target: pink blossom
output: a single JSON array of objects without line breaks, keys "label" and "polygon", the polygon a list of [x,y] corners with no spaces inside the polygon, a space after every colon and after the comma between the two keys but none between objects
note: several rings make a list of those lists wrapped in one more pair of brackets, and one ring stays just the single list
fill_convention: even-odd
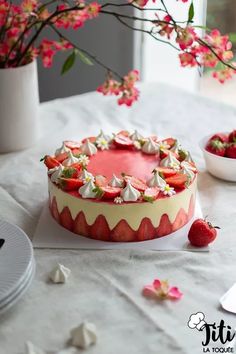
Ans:
[{"label": "pink blossom", "polygon": [[189,26],[185,27],[187,28],[182,29],[182,28],[178,30],[176,41],[179,45],[182,50],[184,50],[191,46],[196,39],[197,36],[193,27]]},{"label": "pink blossom", "polygon": [[180,62],[182,67],[195,67],[197,64],[196,58],[195,54],[194,54],[190,52],[184,52],[179,54]]},{"label": "pink blossom", "polygon": [[[226,80],[231,79],[233,76],[233,74],[236,74],[236,70],[229,67],[224,67],[226,68],[216,71],[215,70],[212,74],[212,76],[218,80],[219,82],[223,84]],[[235,64],[235,69],[236,69],[236,65]]]},{"label": "pink blossom", "polygon": [[143,289],[143,294],[145,297],[157,299],[169,299],[174,300],[181,299],[183,295],[177,287],[170,287],[168,281],[158,280],[160,279],[155,279],[151,285],[146,285]]},{"label": "pink blossom", "polygon": [[21,5],[22,10],[29,13],[33,12],[36,8],[37,8],[38,4],[37,0],[23,0],[22,4]]}]

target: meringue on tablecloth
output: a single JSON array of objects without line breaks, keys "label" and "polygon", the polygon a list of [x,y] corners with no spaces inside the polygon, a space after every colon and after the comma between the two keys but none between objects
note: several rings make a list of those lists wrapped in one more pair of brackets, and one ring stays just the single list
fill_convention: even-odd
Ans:
[{"label": "meringue on tablecloth", "polygon": [[71,342],[73,346],[78,347],[84,349],[86,349],[93,344],[95,344],[97,340],[97,331],[96,326],[92,323],[88,322],[84,322],[77,327],[71,330]]},{"label": "meringue on tablecloth", "polygon": [[59,264],[50,272],[49,276],[50,280],[54,283],[65,283],[70,275],[71,274],[71,270],[63,265],[62,264]]}]

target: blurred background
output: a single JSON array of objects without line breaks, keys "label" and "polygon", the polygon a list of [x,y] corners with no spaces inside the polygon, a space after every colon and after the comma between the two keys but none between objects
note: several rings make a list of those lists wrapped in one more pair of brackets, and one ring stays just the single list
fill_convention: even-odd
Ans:
[{"label": "blurred background", "polygon": [[[90,21],[82,29],[70,32],[70,37],[82,48],[95,55],[105,63],[123,75],[133,68],[141,70],[141,77],[144,82],[158,81],[173,85],[191,92],[196,92],[208,97],[231,104],[236,105],[235,95],[236,79],[231,80],[223,85],[212,78],[210,73],[206,71],[200,76],[198,71],[194,69],[184,69],[180,67],[177,54],[173,49],[137,32],[133,32],[121,24],[114,18],[101,14],[97,19]],[[59,75],[65,58],[64,53],[59,53],[55,58],[55,65],[49,69],[44,69],[39,60],[39,84],[41,101],[45,101],[60,97],[65,97],[95,90],[104,80],[105,71],[96,65],[90,66],[78,61],[70,71],[64,75]],[[210,28],[219,28],[222,33],[229,33],[235,49],[236,47],[236,12],[235,0],[204,0],[195,2],[195,25],[205,25]],[[169,10],[178,15],[179,20],[186,18],[187,7],[183,3],[166,0]],[[129,14],[134,15],[131,9]]]}]

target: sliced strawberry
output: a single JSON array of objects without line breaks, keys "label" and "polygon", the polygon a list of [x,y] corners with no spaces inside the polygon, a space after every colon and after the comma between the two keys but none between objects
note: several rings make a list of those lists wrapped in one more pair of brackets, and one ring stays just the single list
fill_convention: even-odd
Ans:
[{"label": "sliced strawberry", "polygon": [[157,167],[156,169],[158,173],[160,173],[166,178],[176,175],[177,172],[173,169],[165,167]]},{"label": "sliced strawberry", "polygon": [[72,150],[80,148],[81,144],[80,142],[74,141],[64,141],[65,146]]},{"label": "sliced strawberry", "polygon": [[124,178],[125,182],[130,181],[131,185],[138,190],[143,192],[144,191],[148,188],[147,184],[143,180],[132,176],[126,175]]},{"label": "sliced strawberry", "polygon": [[145,217],[142,221],[137,232],[137,241],[142,241],[154,239],[156,235],[156,231],[149,218]]},{"label": "sliced strawberry", "polygon": [[193,196],[192,194],[190,201],[188,211],[188,220],[189,220],[193,217],[195,209],[195,203],[194,203],[195,201]]},{"label": "sliced strawberry", "polygon": [[70,211],[68,207],[64,207],[64,208],[61,213],[60,216],[60,224],[67,229],[71,231],[72,231],[73,227],[73,221]]},{"label": "sliced strawberry", "polygon": [[105,241],[109,241],[110,239],[110,231],[109,226],[104,216],[103,215],[99,215],[96,219],[94,223],[90,228],[90,234],[93,239],[95,239]]},{"label": "sliced strawberry", "polygon": [[68,191],[76,190],[82,186],[83,184],[82,180],[77,178],[65,178],[61,177],[60,180],[60,184],[63,190]]},{"label": "sliced strawberry", "polygon": [[122,130],[116,134],[118,135],[122,135],[128,137],[130,136],[128,135],[130,135],[128,131],[124,130]]},{"label": "sliced strawberry", "polygon": [[80,155],[82,153],[81,149],[77,148],[73,149],[73,155],[76,156]]},{"label": "sliced strawberry", "polygon": [[44,163],[47,167],[49,169],[55,168],[55,167],[60,165],[60,162],[55,159],[55,158],[48,155],[47,154],[44,158]]},{"label": "sliced strawberry", "polygon": [[160,190],[159,188],[155,187],[150,187],[146,189],[143,196],[144,196],[144,200],[151,201],[152,201],[156,200],[159,194]]},{"label": "sliced strawberry", "polygon": [[61,163],[66,159],[67,159],[68,155],[68,153],[66,152],[64,153],[62,153],[56,156],[55,157],[56,160]]},{"label": "sliced strawberry", "polygon": [[81,211],[76,217],[74,221],[73,232],[80,235],[88,237],[90,236],[90,226],[87,224],[85,216],[83,212]]},{"label": "sliced strawberry", "polygon": [[173,224],[173,231],[175,231],[179,229],[185,225],[188,221],[188,216],[184,210],[184,209],[181,208],[178,213]]},{"label": "sliced strawberry", "polygon": [[170,234],[174,230],[172,229],[172,225],[167,214],[163,214],[160,221],[158,228],[157,227],[156,232],[159,238],[160,237]]},{"label": "sliced strawberry", "polygon": [[71,178],[75,179],[79,177],[80,174],[78,169],[74,167],[68,167],[64,169],[63,172],[63,177],[66,178]]},{"label": "sliced strawberry", "polygon": [[115,227],[111,232],[111,237],[112,241],[119,242],[128,242],[135,241],[136,237],[136,233],[128,224],[125,220],[121,220]]},{"label": "sliced strawberry", "polygon": [[176,175],[166,178],[166,183],[170,185],[171,187],[178,188],[185,188],[185,183],[186,183],[188,179],[186,174],[177,173]]},{"label": "sliced strawberry", "polygon": [[105,176],[101,175],[97,175],[95,178],[95,184],[100,187],[104,187],[108,185],[108,180]]},{"label": "sliced strawberry", "polygon": [[116,187],[106,186],[104,187],[100,187],[101,191],[103,192],[102,197],[104,199],[112,199],[120,195],[121,189],[122,188]]},{"label": "sliced strawberry", "polygon": [[95,142],[97,138],[93,136],[85,138],[82,140],[82,143],[85,143],[88,139],[91,143],[95,143]]},{"label": "sliced strawberry", "polygon": [[118,147],[124,149],[129,149],[133,148],[134,144],[133,146],[133,141],[129,137],[122,134],[117,134],[114,138],[114,144]]},{"label": "sliced strawberry", "polygon": [[223,143],[228,142],[228,136],[225,134],[221,133],[217,133],[213,135],[210,139],[210,141],[214,140],[218,140],[222,142]]},{"label": "sliced strawberry", "polygon": [[76,162],[78,163],[75,163],[69,166],[72,168],[77,169],[75,170],[79,171],[81,170],[81,166],[80,163]]},{"label": "sliced strawberry", "polygon": [[172,156],[173,156],[177,159],[179,159],[179,155],[178,154],[167,149],[161,149],[160,152],[160,158],[162,159],[166,158],[171,152]]},{"label": "sliced strawberry", "polygon": [[59,222],[60,216],[59,217],[59,212],[57,206],[56,198],[54,196],[51,204],[51,211],[52,215],[54,218],[55,219]]},{"label": "sliced strawberry", "polygon": [[161,141],[169,145],[170,147],[170,148],[174,146],[176,141],[176,139],[175,139],[171,137],[169,138],[168,138]]}]

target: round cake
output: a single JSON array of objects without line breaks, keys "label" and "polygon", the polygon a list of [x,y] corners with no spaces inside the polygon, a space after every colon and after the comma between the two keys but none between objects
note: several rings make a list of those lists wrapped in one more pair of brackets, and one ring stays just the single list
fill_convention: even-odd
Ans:
[{"label": "round cake", "polygon": [[181,228],[192,218],[194,213],[197,184],[197,170],[189,152],[183,149],[177,140],[171,137],[164,139],[156,136],[144,137],[137,132],[120,131],[112,136],[106,135],[101,131],[98,136],[85,138],[81,141],[64,141],[61,147],[55,151],[54,156],[46,155],[43,159],[48,169],[49,203],[51,214],[58,223],[70,231],[83,236],[102,241],[125,242],[133,242],[149,240],[168,235]]}]

